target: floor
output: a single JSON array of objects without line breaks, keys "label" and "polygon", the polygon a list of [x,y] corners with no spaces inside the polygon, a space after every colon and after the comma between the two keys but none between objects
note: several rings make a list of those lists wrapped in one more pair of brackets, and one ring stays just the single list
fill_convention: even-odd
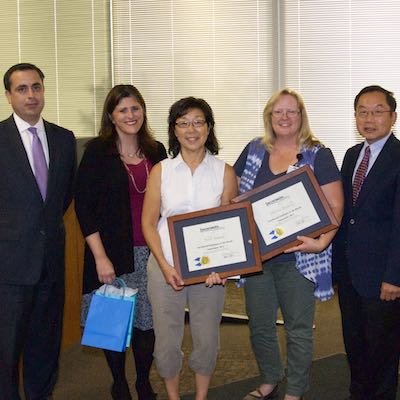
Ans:
[{"label": "floor", "polygon": [[[246,323],[223,322],[220,330],[221,338],[221,348],[219,354],[217,366],[212,382],[213,386],[222,385],[227,382],[239,380],[258,375],[258,371],[255,359],[251,349],[249,338],[249,330]],[[316,306],[314,338],[314,359],[322,358],[330,355],[344,352],[341,329],[340,314],[336,295],[332,300],[325,302],[317,302]],[[225,311],[230,314],[238,314],[245,315],[243,289],[238,289],[232,284],[228,284],[227,299],[225,306]],[[185,363],[181,382],[182,393],[193,391],[193,375]],[[277,326],[282,352],[282,358],[285,359],[286,355],[284,325]],[[187,328],[183,348],[186,357],[190,350],[190,332]]]},{"label": "floor", "polygon": [[[100,350],[80,346],[76,344],[64,352],[61,358],[60,378],[54,394],[54,400],[93,399],[110,399],[109,390],[111,383],[111,377],[106,367],[104,358]],[[216,369],[211,385],[217,386],[251,377],[258,375],[258,369],[250,346],[248,324],[244,321],[234,323],[229,317],[220,327],[221,345]],[[317,302],[315,319],[314,342],[314,359],[322,358],[330,355],[344,352],[341,330],[340,315],[336,295],[332,300],[323,303]],[[185,355],[181,379],[181,394],[193,392],[194,388],[193,375],[187,364],[187,357],[191,349],[190,328],[186,325],[183,346],[183,351]],[[237,289],[233,283],[228,283],[225,310],[229,314],[245,315],[244,308],[243,289]],[[166,395],[162,380],[158,375],[156,370],[153,366],[151,373],[151,379],[154,389],[159,394],[157,400],[166,400]],[[127,375],[132,391],[133,398],[136,399],[134,391],[134,380],[135,375],[131,354],[127,354]],[[282,352],[283,361],[286,355],[285,346],[284,326],[277,326]]]}]

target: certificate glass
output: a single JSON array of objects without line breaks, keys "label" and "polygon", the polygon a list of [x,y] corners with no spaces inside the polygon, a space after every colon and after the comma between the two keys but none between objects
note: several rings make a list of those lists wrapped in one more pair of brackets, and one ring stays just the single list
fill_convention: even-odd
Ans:
[{"label": "certificate glass", "polygon": [[168,223],[175,269],[180,273],[185,284],[190,284],[204,282],[211,272],[218,272],[222,278],[261,271],[262,265],[258,245],[256,229],[250,202],[244,202],[195,212],[168,217]]},{"label": "certificate glass", "polygon": [[296,237],[302,235],[316,237],[338,227],[338,224],[320,187],[314,175],[309,166],[305,166],[296,170],[237,197],[232,201],[237,202],[246,200],[251,202],[256,224],[262,261],[271,258],[288,248],[300,243]]}]

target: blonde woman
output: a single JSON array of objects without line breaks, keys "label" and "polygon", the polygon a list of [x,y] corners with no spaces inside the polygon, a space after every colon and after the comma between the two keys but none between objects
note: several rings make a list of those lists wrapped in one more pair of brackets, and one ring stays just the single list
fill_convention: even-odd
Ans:
[{"label": "blonde woman", "polygon": [[[271,259],[263,265],[263,273],[247,278],[245,285],[246,307],[248,314],[252,345],[262,378],[262,384],[255,390],[245,396],[244,400],[273,399],[278,398],[278,384],[283,378],[276,328],[277,309],[281,309],[284,318],[287,341],[287,385],[284,400],[299,400],[308,389],[310,368],[312,359],[312,331],[315,303],[314,294],[326,301],[333,293],[330,283],[330,275],[324,273],[322,282],[318,285],[304,276],[307,268],[307,258],[322,259],[321,272],[330,270],[330,244],[336,232],[332,231],[315,239],[303,236],[297,237],[303,243]],[[343,208],[343,197],[339,171],[330,150],[324,147],[311,131],[306,110],[301,96],[293,90],[284,89],[271,96],[264,110],[265,137],[254,140],[247,145],[234,165],[235,173],[240,179],[240,192],[245,192],[283,175],[292,167],[308,164],[312,167],[319,183],[336,217],[340,221]],[[253,179],[248,167],[249,162],[252,166]],[[317,258],[313,254],[322,254]]]}]

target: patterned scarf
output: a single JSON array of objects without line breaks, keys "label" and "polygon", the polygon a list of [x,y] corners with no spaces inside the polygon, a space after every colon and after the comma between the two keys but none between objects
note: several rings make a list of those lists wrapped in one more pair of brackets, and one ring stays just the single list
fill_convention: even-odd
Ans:
[{"label": "patterned scarf", "polygon": [[[334,293],[332,286],[332,270],[331,265],[332,251],[331,244],[325,250],[320,253],[309,253],[295,252],[297,270],[307,279],[315,284],[314,293],[315,297],[322,301],[330,300]],[[243,193],[252,189],[259,169],[261,166],[266,150],[260,138],[255,138],[250,142],[249,149],[244,170],[240,179],[239,192]],[[311,148],[305,148],[301,149],[302,158],[297,164],[298,167],[309,165],[314,171],[314,164],[316,153],[324,146],[317,145]]]}]

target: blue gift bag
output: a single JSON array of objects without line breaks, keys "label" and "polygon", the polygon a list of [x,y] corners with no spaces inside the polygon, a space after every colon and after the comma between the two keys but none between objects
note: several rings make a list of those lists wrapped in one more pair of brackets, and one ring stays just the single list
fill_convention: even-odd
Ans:
[{"label": "blue gift bag", "polygon": [[[129,346],[134,314],[135,296],[130,297],[107,295],[106,290],[102,293],[95,293],[92,298],[90,305],[82,338],[81,344],[94,347],[122,352]],[[125,282],[119,279],[117,280],[124,289]]]},{"label": "blue gift bag", "polygon": [[[127,337],[126,342],[126,348],[130,347],[132,335],[133,321],[134,321],[135,313],[136,294],[139,289],[134,289],[134,294],[129,296],[125,294],[125,289],[126,285],[122,278],[116,278],[115,281],[117,281],[121,287],[119,295],[113,294],[109,294],[106,290],[102,291],[98,290],[97,293],[99,295],[106,296],[110,298],[120,299],[122,296],[125,301],[129,301],[133,303],[130,318]],[[132,292],[132,289],[129,290]],[[121,292],[122,289],[122,294]]]}]

